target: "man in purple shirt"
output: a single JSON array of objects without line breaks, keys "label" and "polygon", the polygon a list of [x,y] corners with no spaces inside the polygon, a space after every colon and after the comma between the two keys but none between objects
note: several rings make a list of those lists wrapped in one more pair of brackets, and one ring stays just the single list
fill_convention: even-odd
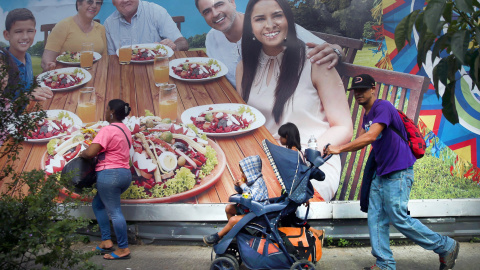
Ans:
[{"label": "man in purple shirt", "polygon": [[369,198],[368,217],[368,223],[372,249],[372,255],[376,257],[376,264],[367,269],[384,269],[392,270],[396,269],[395,261],[389,245],[389,223],[392,223],[395,228],[417,244],[428,250],[432,250],[440,256],[440,270],[453,268],[459,252],[459,243],[453,239],[434,232],[417,220],[407,214],[407,207],[413,180],[413,165],[416,159],[408,145],[392,128],[400,131],[403,137],[407,138],[405,127],[396,109],[390,102],[378,99],[375,95],[375,81],[369,74],[362,74],[355,77],[349,90],[353,90],[356,101],[366,110],[363,119],[363,127],[357,139],[344,145],[338,146],[329,145],[323,152],[327,154],[336,154],[357,151],[371,143],[377,164],[376,173],[372,180]]}]

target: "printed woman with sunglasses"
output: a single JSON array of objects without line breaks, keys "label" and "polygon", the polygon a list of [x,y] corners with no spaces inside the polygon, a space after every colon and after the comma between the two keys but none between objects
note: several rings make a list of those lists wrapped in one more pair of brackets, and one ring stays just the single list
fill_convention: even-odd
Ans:
[{"label": "printed woman with sunglasses", "polygon": [[73,16],[64,19],[57,23],[49,35],[42,58],[41,66],[44,71],[55,69],[56,65],[56,57],[65,51],[76,52],[80,52],[82,48],[82,43],[87,42],[93,43],[93,50],[103,56],[107,56],[107,44],[104,26],[92,19],[98,14],[103,3],[103,0],[76,0],[76,6],[77,14]]}]

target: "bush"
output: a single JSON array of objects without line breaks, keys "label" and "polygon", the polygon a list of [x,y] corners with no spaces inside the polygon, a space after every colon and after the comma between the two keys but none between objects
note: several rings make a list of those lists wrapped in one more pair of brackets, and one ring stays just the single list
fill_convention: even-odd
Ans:
[{"label": "bush", "polygon": [[188,43],[190,48],[205,48],[205,42],[207,33],[204,33],[200,35],[196,35],[192,37],[189,37],[187,40]]},{"label": "bush", "polygon": [[56,198],[61,187],[70,187],[68,177],[60,177],[60,175],[53,175],[46,177],[44,172],[36,170],[19,174],[14,169],[26,133],[34,129],[37,122],[47,116],[38,104],[29,108],[28,105],[32,96],[32,91],[36,86],[35,82],[30,90],[24,92],[20,85],[7,85],[4,89],[3,82],[8,81],[8,66],[4,64],[0,69],[0,158],[6,163],[0,173],[0,182],[4,191],[0,196],[0,269],[30,269],[34,264],[41,265],[46,269],[53,267],[63,269],[79,265],[83,268],[95,269],[100,268],[87,260],[95,253],[75,251],[72,247],[75,243],[81,242],[85,239],[74,232],[89,225],[88,219],[74,217],[69,213],[83,203],[79,200],[67,199],[61,204],[56,203]]}]

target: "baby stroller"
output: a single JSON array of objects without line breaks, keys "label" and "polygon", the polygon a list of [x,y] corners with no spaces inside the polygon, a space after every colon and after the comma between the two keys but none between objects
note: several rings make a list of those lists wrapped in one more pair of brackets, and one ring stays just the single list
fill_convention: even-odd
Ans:
[{"label": "baby stroller", "polygon": [[[307,252],[304,245],[297,246],[293,245],[286,234],[279,229],[279,223],[283,218],[296,211],[297,207],[306,202],[313,197],[313,188],[309,179],[324,180],[325,174],[317,168],[324,163],[330,157],[322,157],[319,151],[307,149],[305,155],[308,165],[304,163],[299,153],[264,140],[262,145],[277,178],[285,191],[281,197],[270,199],[270,204],[265,205],[244,197],[240,194],[232,195],[228,200],[247,207],[250,211],[213,247],[217,257],[213,261],[210,269],[232,269],[237,270],[242,262],[250,269],[315,269],[315,262],[321,258],[321,247],[320,240],[314,237],[310,231],[304,232],[304,227],[298,228],[301,232],[310,235],[307,246],[314,247],[314,252]],[[308,207],[304,223],[308,215]]]}]

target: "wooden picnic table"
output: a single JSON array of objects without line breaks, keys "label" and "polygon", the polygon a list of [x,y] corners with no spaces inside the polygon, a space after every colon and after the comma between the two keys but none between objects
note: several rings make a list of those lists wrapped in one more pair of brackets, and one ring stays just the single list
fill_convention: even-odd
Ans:
[{"label": "wooden picnic table", "polygon": [[[149,110],[159,116],[158,89],[154,83],[152,64],[140,64],[120,65],[116,55],[101,58],[89,71],[93,77],[84,87],[95,86],[97,107],[96,116],[97,121],[103,120],[106,107],[109,100],[119,98],[130,104],[132,110],[131,115],[140,116],[144,115],[145,110]],[[234,193],[233,179],[241,177],[238,167],[239,161],[246,156],[255,155],[260,155],[263,163],[263,172],[267,185],[270,197],[281,196],[281,187],[276,178],[261,145],[262,140],[267,139],[274,142],[273,138],[266,128],[262,126],[256,130],[237,136],[219,138],[215,137],[210,138],[221,147],[225,154],[227,163],[225,170],[216,184],[211,188],[195,197],[179,202],[184,203],[227,203],[230,195]],[[238,93],[225,77],[220,78],[206,82],[185,82],[170,77],[169,82],[176,84],[178,91],[178,121],[183,110],[200,105],[224,103],[245,103]],[[28,171],[35,169],[40,169],[41,160],[46,150],[46,144],[33,144],[25,142],[19,156],[20,160],[15,163],[16,172]],[[41,102],[44,110],[61,109],[76,112],[80,87],[74,90],[54,92],[54,98]],[[190,57],[207,57],[203,51],[181,51],[174,54],[171,59]],[[1,190],[5,191],[5,186],[0,186]]]}]

